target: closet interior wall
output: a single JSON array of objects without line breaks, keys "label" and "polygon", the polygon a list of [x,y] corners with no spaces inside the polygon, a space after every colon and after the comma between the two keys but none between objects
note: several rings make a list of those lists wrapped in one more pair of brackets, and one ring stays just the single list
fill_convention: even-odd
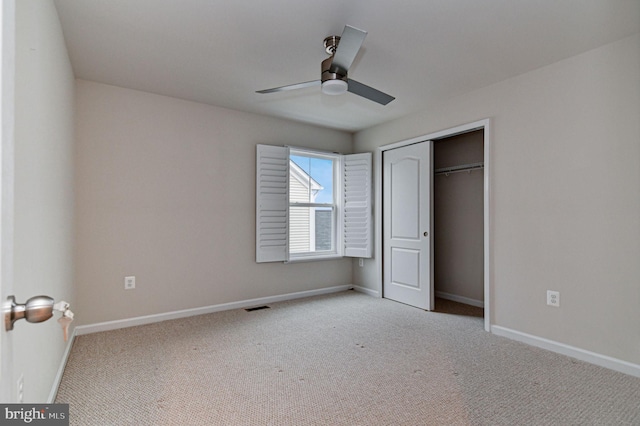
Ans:
[{"label": "closet interior wall", "polygon": [[483,306],[484,295],[483,208],[483,169],[444,174],[436,172],[440,169],[483,162],[483,129],[434,141],[433,156],[435,174],[433,187],[434,195],[433,203],[434,211],[434,284],[436,296],[478,306]]}]

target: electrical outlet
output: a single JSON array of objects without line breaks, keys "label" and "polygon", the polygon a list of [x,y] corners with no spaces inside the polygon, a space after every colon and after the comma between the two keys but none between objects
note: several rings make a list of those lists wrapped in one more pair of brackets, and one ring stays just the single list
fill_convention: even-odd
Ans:
[{"label": "electrical outlet", "polygon": [[124,286],[125,290],[135,289],[135,276],[126,276],[124,282]]},{"label": "electrical outlet", "polygon": [[17,403],[23,403],[24,401],[24,376],[25,375],[21,374],[17,382]]},{"label": "electrical outlet", "polygon": [[547,305],[555,307],[560,307],[560,292],[556,291],[547,290]]},{"label": "electrical outlet", "polygon": [[364,259],[363,258],[359,258],[359,267],[363,267],[364,263]]}]

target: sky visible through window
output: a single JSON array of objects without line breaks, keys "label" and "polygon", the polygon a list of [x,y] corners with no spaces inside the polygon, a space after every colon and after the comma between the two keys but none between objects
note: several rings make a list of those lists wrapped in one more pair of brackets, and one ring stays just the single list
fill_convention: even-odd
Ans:
[{"label": "sky visible through window", "polygon": [[333,161],[329,159],[325,159],[295,155],[291,155],[289,158],[308,174],[324,188],[317,195],[315,202],[322,203],[333,203]]}]

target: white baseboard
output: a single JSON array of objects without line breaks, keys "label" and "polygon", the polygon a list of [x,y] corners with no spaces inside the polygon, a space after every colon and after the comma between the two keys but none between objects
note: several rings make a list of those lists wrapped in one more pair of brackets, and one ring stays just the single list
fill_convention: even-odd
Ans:
[{"label": "white baseboard", "polygon": [[564,344],[536,336],[499,326],[493,325],[491,328],[491,332],[497,335],[508,338],[564,355],[596,365],[640,378],[640,365],[632,363],[611,357]]},{"label": "white baseboard", "polygon": [[137,317],[127,319],[117,320],[87,325],[77,326],[74,331],[77,336],[81,335],[130,327],[135,326],[144,325],[169,320],[235,309],[239,309],[283,301],[320,295],[344,291],[352,289],[352,285],[337,286],[319,289],[253,299],[208,306]]},{"label": "white baseboard", "polygon": [[380,297],[380,295],[378,291],[377,290],[373,290],[365,287],[357,286],[353,286],[353,290],[359,292],[375,297]]},{"label": "white baseboard", "polygon": [[61,362],[53,382],[51,391],[50,392],[47,403],[50,404],[54,403],[62,378],[65,369],[74,341],[76,334],[76,329],[74,328],[67,342],[67,344],[61,360]]},{"label": "white baseboard", "polygon": [[469,298],[461,296],[440,291],[435,292],[436,297],[461,303],[482,308],[484,308],[484,302],[479,300]]}]

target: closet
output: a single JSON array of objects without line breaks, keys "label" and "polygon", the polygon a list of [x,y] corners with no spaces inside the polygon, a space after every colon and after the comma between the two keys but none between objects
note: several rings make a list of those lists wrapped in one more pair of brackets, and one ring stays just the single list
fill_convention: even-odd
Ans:
[{"label": "closet", "polygon": [[483,175],[484,144],[483,129],[437,140],[433,144],[433,183],[434,288],[436,298],[449,300],[479,307],[484,307],[484,243]]}]

